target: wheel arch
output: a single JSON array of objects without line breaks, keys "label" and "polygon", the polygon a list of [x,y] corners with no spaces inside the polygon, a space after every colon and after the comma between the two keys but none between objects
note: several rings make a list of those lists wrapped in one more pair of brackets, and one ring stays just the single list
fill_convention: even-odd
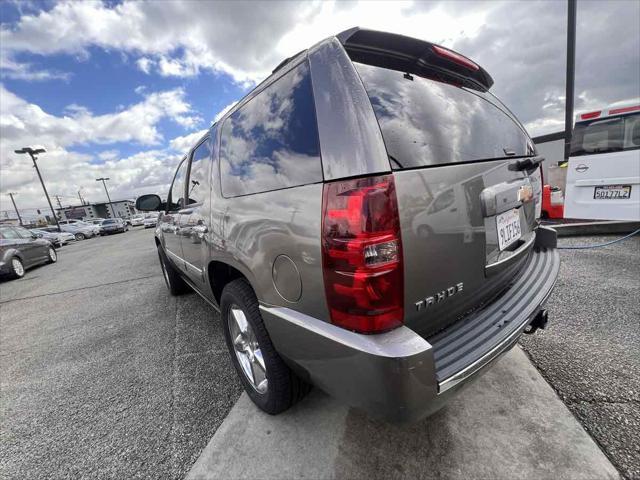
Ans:
[{"label": "wheel arch", "polygon": [[24,255],[17,249],[13,248],[8,250],[7,250],[5,254],[6,261],[10,262],[10,260],[14,257],[16,257],[20,259],[20,261],[24,263]]},{"label": "wheel arch", "polygon": [[211,290],[218,305],[220,305],[220,303],[222,292],[225,286],[232,281],[240,278],[245,280],[251,287],[257,295],[258,292],[248,276],[238,268],[226,262],[214,260],[210,262],[207,267],[207,273]]}]

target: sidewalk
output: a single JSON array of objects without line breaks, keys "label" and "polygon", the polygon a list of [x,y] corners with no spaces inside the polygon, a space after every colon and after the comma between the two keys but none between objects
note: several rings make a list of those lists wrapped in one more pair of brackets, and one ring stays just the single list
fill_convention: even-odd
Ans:
[{"label": "sidewalk", "polygon": [[292,410],[275,417],[260,412],[244,393],[217,431],[186,478],[258,478],[265,479],[300,478],[319,479],[342,478],[382,479],[401,478],[438,478],[457,479],[480,478],[503,479],[610,479],[619,478],[617,471],[533,366],[522,350],[516,348],[504,357],[488,372],[465,390],[446,408],[430,418],[413,425],[397,426],[372,419],[363,413],[344,406],[317,390]]}]

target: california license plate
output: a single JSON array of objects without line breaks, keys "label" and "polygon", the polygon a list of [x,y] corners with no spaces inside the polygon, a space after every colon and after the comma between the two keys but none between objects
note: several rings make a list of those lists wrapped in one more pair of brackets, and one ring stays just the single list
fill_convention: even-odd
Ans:
[{"label": "california license plate", "polygon": [[631,193],[631,185],[606,185],[604,186],[596,186],[594,190],[594,199],[630,199]]},{"label": "california license plate", "polygon": [[513,209],[498,215],[497,214],[496,221],[499,251],[501,251],[521,238],[522,233],[521,230],[520,217],[517,209]]}]

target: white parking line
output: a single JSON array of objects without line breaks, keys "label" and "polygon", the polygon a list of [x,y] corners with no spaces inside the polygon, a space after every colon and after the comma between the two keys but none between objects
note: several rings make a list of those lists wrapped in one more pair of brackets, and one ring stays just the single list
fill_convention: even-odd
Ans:
[{"label": "white parking line", "polygon": [[393,425],[373,419],[365,414],[344,406],[317,390],[295,408],[279,416],[270,416],[259,411],[244,393],[193,466],[187,478],[281,479],[286,478],[365,478],[369,480],[380,478],[490,478],[495,479],[528,478],[533,479],[556,478],[593,479],[620,478],[616,470],[519,348],[515,349],[501,359],[492,369],[461,393],[441,412],[417,424]]}]

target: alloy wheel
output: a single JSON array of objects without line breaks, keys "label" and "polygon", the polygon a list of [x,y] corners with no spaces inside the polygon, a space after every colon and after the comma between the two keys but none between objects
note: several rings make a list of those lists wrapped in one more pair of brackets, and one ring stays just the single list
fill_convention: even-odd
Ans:
[{"label": "alloy wheel", "polygon": [[52,262],[56,262],[57,260],[57,254],[54,248],[49,248],[48,255],[49,253],[49,257]]},{"label": "alloy wheel", "polygon": [[260,394],[266,394],[268,387],[268,383],[265,364],[261,349],[254,332],[243,311],[239,306],[232,304],[227,319],[231,338],[236,356],[245,376],[253,388]]},{"label": "alloy wheel", "polygon": [[24,267],[21,261],[17,258],[12,258],[11,262],[14,273],[19,277],[22,277],[24,274]]}]

